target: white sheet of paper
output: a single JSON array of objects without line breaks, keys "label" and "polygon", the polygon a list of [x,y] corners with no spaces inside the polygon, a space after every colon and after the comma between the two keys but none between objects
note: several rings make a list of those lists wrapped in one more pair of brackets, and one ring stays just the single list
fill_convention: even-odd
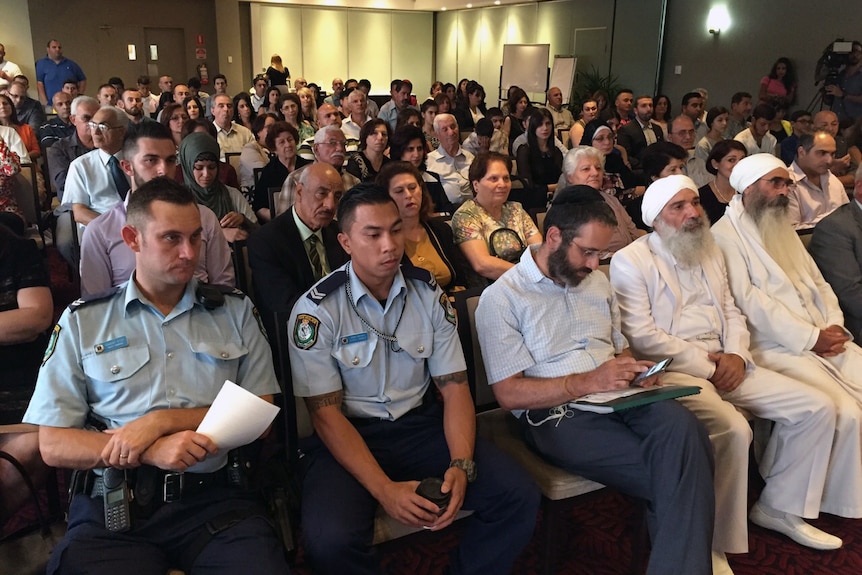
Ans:
[{"label": "white sheet of paper", "polygon": [[275,418],[280,408],[260,398],[227,379],[196,432],[209,436],[215,442],[221,453],[250,443],[259,437]]}]

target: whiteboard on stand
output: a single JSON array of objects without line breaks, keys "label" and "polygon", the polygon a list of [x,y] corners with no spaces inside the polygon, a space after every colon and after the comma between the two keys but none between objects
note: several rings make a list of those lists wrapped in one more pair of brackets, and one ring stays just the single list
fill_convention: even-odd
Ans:
[{"label": "whiteboard on stand", "polygon": [[550,44],[504,44],[500,90],[504,95],[510,86],[516,85],[522,88],[526,93],[543,93],[547,90],[549,53],[550,53]]},{"label": "whiteboard on stand", "polygon": [[573,56],[555,56],[554,58],[548,90],[552,87],[558,87],[561,91],[564,105],[570,103],[571,93],[575,77],[577,58]]}]

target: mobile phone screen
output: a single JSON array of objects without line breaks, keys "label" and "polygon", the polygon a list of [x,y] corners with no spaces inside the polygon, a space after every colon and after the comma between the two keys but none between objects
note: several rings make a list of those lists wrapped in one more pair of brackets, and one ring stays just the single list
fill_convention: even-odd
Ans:
[{"label": "mobile phone screen", "polygon": [[672,362],[672,358],[665,358],[665,359],[657,363],[648,370],[642,373],[632,381],[631,386],[637,386],[646,379],[658,373],[665,371],[668,366]]}]

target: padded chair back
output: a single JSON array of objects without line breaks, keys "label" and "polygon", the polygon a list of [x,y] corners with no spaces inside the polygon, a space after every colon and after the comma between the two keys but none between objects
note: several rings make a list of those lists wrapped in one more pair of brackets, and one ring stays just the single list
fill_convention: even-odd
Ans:
[{"label": "padded chair back", "polygon": [[557,130],[557,138],[568,148],[572,147],[569,145],[570,133],[569,129],[561,128]]},{"label": "padded chair back", "polygon": [[237,174],[240,174],[241,166],[240,158],[242,153],[238,152],[228,152],[224,154],[225,158],[225,162],[229,163],[235,170]]},{"label": "padded chair back", "polygon": [[270,211],[270,216],[272,220],[287,209],[283,204],[280,205],[281,187],[270,187],[267,189],[268,199],[268,203]]},{"label": "padded chair back", "polygon": [[812,239],[813,235],[814,228],[803,229],[797,230],[797,234],[806,250],[808,250]]},{"label": "padded chair back", "polygon": [[43,232],[45,226],[43,222],[39,195],[38,190],[37,167],[34,163],[25,163],[20,165],[20,171],[15,177],[14,184],[16,201],[25,217],[27,228],[27,237],[35,241],[40,249],[44,249],[45,243]]}]

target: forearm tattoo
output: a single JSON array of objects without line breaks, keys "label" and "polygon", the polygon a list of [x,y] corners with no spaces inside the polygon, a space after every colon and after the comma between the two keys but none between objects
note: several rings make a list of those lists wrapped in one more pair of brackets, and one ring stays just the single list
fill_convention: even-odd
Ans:
[{"label": "forearm tattoo", "polygon": [[462,384],[467,384],[467,375],[466,371],[461,371],[440,376],[432,377],[435,384],[439,389],[451,383]]},{"label": "forearm tattoo", "polygon": [[339,390],[333,392],[316,396],[304,398],[308,410],[312,413],[324,407],[331,406],[336,406],[340,407],[343,399],[343,391]]}]

